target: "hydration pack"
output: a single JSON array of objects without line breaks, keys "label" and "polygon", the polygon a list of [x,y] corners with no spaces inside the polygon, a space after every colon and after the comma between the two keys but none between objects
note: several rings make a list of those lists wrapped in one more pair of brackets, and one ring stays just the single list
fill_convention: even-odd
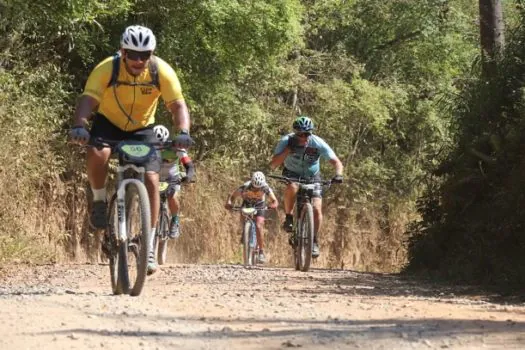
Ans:
[{"label": "hydration pack", "polygon": [[121,56],[120,51],[113,56],[112,65],[112,73],[111,78],[108,84],[108,87],[116,86],[121,85],[132,85],[130,86],[138,85],[155,86],[160,91],[160,84],[159,80],[158,67],[156,57],[152,55],[148,63],[148,68],[152,81],[148,83],[138,83],[118,81],[118,79],[120,68],[120,60]]}]

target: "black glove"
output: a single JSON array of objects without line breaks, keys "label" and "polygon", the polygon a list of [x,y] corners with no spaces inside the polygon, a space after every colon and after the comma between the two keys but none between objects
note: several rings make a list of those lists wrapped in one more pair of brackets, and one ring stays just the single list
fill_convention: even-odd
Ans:
[{"label": "black glove", "polygon": [[182,130],[173,140],[173,147],[177,149],[186,149],[190,148],[193,144],[194,142],[187,130]]},{"label": "black glove", "polygon": [[343,182],[343,176],[341,175],[336,175],[332,178],[331,182],[334,183],[335,183],[339,184]]},{"label": "black glove", "polygon": [[74,143],[82,145],[87,144],[90,138],[90,133],[82,126],[75,126],[70,129],[69,134],[69,139],[70,139],[72,143]]},{"label": "black glove", "polygon": [[184,167],[186,171],[186,176],[183,177],[181,181],[184,183],[196,182],[195,181],[194,179],[195,175],[195,168],[193,163],[192,161],[185,164],[184,163]]}]

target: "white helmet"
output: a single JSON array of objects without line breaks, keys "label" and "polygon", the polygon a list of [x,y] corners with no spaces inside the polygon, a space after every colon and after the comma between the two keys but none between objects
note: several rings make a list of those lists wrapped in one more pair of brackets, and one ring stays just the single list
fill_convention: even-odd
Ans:
[{"label": "white helmet", "polygon": [[168,140],[169,136],[169,131],[165,126],[161,125],[156,125],[155,127],[154,125],[153,131],[156,137],[159,142],[165,142]]},{"label": "white helmet", "polygon": [[128,49],[136,51],[153,51],[156,46],[156,40],[154,35],[152,31],[148,28],[142,26],[134,25],[126,28],[122,36],[121,41],[121,47],[124,49]]},{"label": "white helmet", "polygon": [[251,179],[251,183],[254,187],[259,188],[266,184],[265,176],[262,172],[258,171],[256,172],[254,172]]}]

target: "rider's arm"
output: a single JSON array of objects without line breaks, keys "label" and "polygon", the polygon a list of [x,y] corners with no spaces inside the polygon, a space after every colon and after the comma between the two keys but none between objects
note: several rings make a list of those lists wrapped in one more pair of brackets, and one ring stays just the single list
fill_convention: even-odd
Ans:
[{"label": "rider's arm", "polygon": [[271,191],[268,196],[270,200],[270,207],[273,208],[277,208],[279,203],[278,202],[277,198],[274,193],[275,192]]},{"label": "rider's arm", "polygon": [[98,106],[107,87],[107,85],[111,77],[112,69],[112,57],[108,57],[97,65],[90,74],[87,80],[82,94],[77,103],[74,115],[74,126],[79,126],[86,127],[89,119]]},{"label": "rider's arm", "polygon": [[284,162],[286,158],[290,153],[290,148],[287,147],[288,141],[288,136],[283,136],[275,148],[273,157],[272,158],[270,164],[270,168],[273,170],[278,167]]},{"label": "rider's arm", "polygon": [[344,170],[342,162],[341,162],[337,156],[336,155],[335,159],[332,159],[329,161],[335,169],[336,176],[337,175],[343,175],[343,170]]},{"label": "rider's arm", "polygon": [[342,176],[343,174],[343,165],[339,158],[338,158],[333,150],[323,139],[319,138],[318,139],[319,141],[321,146],[320,151],[321,149],[321,156],[324,158],[329,160],[330,164],[334,167],[336,175],[338,176]]},{"label": "rider's arm", "polygon": [[270,164],[270,168],[273,170],[281,165],[289,154],[290,153],[290,149],[289,148],[285,148],[281,153],[273,156],[271,161]]},{"label": "rider's arm", "polygon": [[170,103],[168,107],[172,115],[173,124],[176,130],[184,130],[189,132],[190,126],[190,118],[188,109],[186,104],[184,100],[178,100]]},{"label": "rider's arm", "polygon": [[179,161],[183,166],[185,168],[186,174],[186,181],[191,182],[193,178],[195,175],[195,169],[194,164],[191,158],[186,151],[182,150],[178,150],[180,151],[177,151],[177,156],[179,157]]},{"label": "rider's arm", "polygon": [[172,115],[175,129],[189,131],[190,127],[190,118],[188,109],[183,96],[180,82],[173,68],[163,60],[158,57],[156,57],[159,70],[159,79],[161,95]]},{"label": "rider's arm", "polygon": [[187,164],[193,163],[191,158],[188,154],[186,150],[178,150],[176,153],[180,163],[181,163],[185,168]]},{"label": "rider's arm", "polygon": [[75,111],[74,116],[73,126],[77,127],[87,127],[88,121],[92,113],[97,107],[99,103],[96,99],[88,95],[82,95],[79,99],[77,103]]},{"label": "rider's arm", "polygon": [[226,203],[227,206],[232,206],[232,204],[234,200],[242,195],[242,193],[240,189],[237,189],[228,196]]}]

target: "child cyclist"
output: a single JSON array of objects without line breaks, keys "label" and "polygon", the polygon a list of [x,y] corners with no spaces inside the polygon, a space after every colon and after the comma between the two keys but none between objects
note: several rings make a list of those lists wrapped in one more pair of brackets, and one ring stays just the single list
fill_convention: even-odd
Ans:
[{"label": "child cyclist", "polygon": [[[180,204],[178,194],[180,191],[180,184],[192,182],[195,174],[194,164],[185,149],[180,149],[175,152],[171,149],[165,149],[161,151],[162,161],[159,177],[161,182],[167,182],[169,185],[167,192],[168,198],[168,204],[171,216],[170,228],[168,238],[177,238],[180,236],[179,223],[179,214]],[[154,134],[160,142],[166,142],[169,138],[169,132],[167,128],[162,125],[156,125],[154,128]],[[183,165],[186,171],[186,176],[182,177],[179,168],[179,162]]]},{"label": "child cyclist", "polygon": [[[269,207],[273,209],[277,208],[278,204],[278,201],[273,191],[266,182],[264,174],[259,171],[253,173],[251,180],[243,184],[228,196],[225,206],[228,210],[232,209],[232,202],[237,198],[243,198],[242,207],[252,207],[256,209],[266,209],[266,196],[267,194],[270,200]],[[259,210],[256,214],[256,228],[257,240],[259,243],[259,254],[258,259],[260,263],[266,263],[266,258],[264,254],[264,211]]]},{"label": "child cyclist", "polygon": [[[168,235],[170,239],[178,238],[180,234],[179,225],[179,213],[180,205],[178,197],[180,190],[180,184],[183,182],[192,182],[195,172],[193,162],[184,149],[179,149],[175,151],[171,149],[165,149],[161,151],[161,168],[159,174],[159,181],[168,183],[167,195],[168,205],[171,216],[170,225]],[[162,125],[156,125],[153,129],[156,139],[160,142],[166,142],[169,138],[169,132],[167,128]],[[151,249],[148,259],[147,272],[149,276],[157,271],[157,266],[154,249]],[[179,162],[183,165],[186,171],[186,176],[182,177],[179,168]]]}]

